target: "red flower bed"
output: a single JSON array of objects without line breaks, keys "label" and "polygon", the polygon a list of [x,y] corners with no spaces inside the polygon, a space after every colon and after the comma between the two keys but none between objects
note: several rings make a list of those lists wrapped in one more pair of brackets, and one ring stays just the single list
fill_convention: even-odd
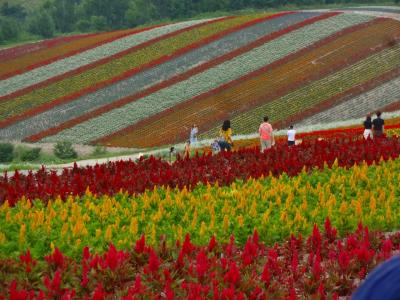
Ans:
[{"label": "red flower bed", "polygon": [[[363,127],[353,126],[355,127],[333,129],[313,131],[312,132],[302,133],[297,134],[296,137],[302,139],[313,138],[311,139],[320,138],[330,138],[328,139],[337,138],[361,138],[362,132],[363,134],[364,129]],[[385,125],[385,130],[392,129],[396,129],[400,128],[400,124],[391,124],[389,125]]]},{"label": "red flower bed", "polygon": [[64,199],[69,195],[83,195],[88,186],[93,193],[100,194],[114,194],[122,190],[131,193],[141,193],[156,186],[185,187],[191,188],[200,183],[217,183],[225,185],[231,183],[236,179],[258,178],[269,174],[278,175],[284,172],[291,176],[298,174],[302,169],[323,168],[325,162],[331,166],[337,158],[339,166],[352,166],[356,163],[364,161],[368,162],[379,161],[381,157],[385,160],[398,157],[400,152],[400,137],[378,139],[371,141],[344,139],[318,141],[314,140],[306,141],[295,147],[289,148],[283,143],[264,153],[260,153],[258,147],[240,150],[236,152],[226,152],[213,156],[210,153],[188,159],[179,159],[171,165],[165,161],[151,157],[146,160],[141,158],[138,162],[128,161],[122,161],[82,168],[64,169],[60,175],[43,169],[35,173],[30,172],[29,175],[22,175],[17,172],[11,177],[6,176],[0,177],[0,204],[8,199],[12,206],[23,196],[29,199],[39,198],[45,201],[59,195]]},{"label": "red flower bed", "polygon": [[315,225],[312,235],[306,239],[293,236],[284,243],[269,247],[260,242],[257,232],[250,236],[244,246],[237,246],[233,235],[229,244],[219,244],[213,236],[207,246],[197,246],[192,244],[188,235],[182,243],[178,241],[175,246],[167,246],[162,236],[158,248],[147,247],[144,237],[137,241],[135,247],[130,251],[118,251],[112,244],[104,254],[91,253],[89,247],[84,248],[80,261],[68,258],[57,249],[42,261],[35,260],[28,251],[20,256],[19,260],[7,259],[0,260],[0,299],[89,299],[167,299],[311,299],[338,299],[343,296],[349,296],[370,271],[381,262],[390,258],[399,247],[400,234],[385,235],[377,232],[371,232],[360,224],[356,231],[347,235],[344,239],[338,239],[336,229],[331,227],[330,221],[326,219],[324,233]]},{"label": "red flower bed", "polygon": [[52,39],[38,42],[0,50],[0,60],[3,62],[31,53],[35,51],[41,50],[43,49],[57,46],[61,44],[67,43],[71,41],[87,37],[96,34],[81,34],[79,35],[67,36],[63,37],[59,37]]}]

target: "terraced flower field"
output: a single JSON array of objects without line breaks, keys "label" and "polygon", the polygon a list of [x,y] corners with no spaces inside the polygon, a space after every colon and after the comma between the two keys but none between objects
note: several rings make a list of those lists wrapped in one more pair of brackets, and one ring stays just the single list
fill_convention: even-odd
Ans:
[{"label": "terraced flower field", "polygon": [[358,118],[370,110],[389,107],[399,100],[398,82],[400,71],[399,61],[400,21],[392,18],[374,17],[372,12],[396,14],[396,9],[370,7],[356,11],[306,11],[259,14],[188,21],[106,33],[67,37],[1,51],[0,76],[0,139],[51,142],[69,140],[74,143],[92,143],[112,146],[146,148],[181,142],[187,138],[189,127],[194,123],[199,125],[201,137],[214,138],[222,120],[231,119],[235,134],[255,133],[264,114],[269,114],[275,127],[283,127],[290,123],[329,121],[330,116],[337,114]]},{"label": "terraced flower field", "polygon": [[60,175],[44,170],[26,175],[0,176],[0,299],[48,299],[55,298],[82,299],[186,298],[209,299],[294,299],[350,297],[378,265],[396,255],[400,245],[399,225],[400,207],[397,199],[399,195],[400,138],[396,136],[370,140],[358,139],[350,129],[325,132],[323,141],[319,140],[321,132],[311,132],[302,144],[291,148],[282,143],[261,154],[258,146],[231,152],[180,159],[171,164],[153,157],[133,161],[110,163],[93,167],[66,169]]}]

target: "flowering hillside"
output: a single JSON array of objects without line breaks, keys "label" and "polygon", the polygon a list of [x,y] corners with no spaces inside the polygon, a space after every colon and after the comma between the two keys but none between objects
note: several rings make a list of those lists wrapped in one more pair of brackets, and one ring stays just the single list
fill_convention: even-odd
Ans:
[{"label": "flowering hillside", "polygon": [[0,51],[0,139],[50,142],[68,140],[74,143],[93,143],[113,146],[147,148],[180,142],[186,139],[191,124],[198,123],[202,137],[214,137],[222,119],[231,118],[235,133],[251,133],[256,131],[262,117],[267,113],[278,128],[313,117],[315,122],[324,121],[335,113],[353,111],[352,117],[360,117],[369,111],[394,105],[400,100],[400,45],[400,22],[395,18],[376,17],[369,11],[355,14],[350,11],[288,11],[277,13],[264,13],[162,24],[151,27],[61,38]]},{"label": "flowering hillside", "polygon": [[[289,148],[278,141],[277,146],[261,154],[258,147],[245,148],[236,152],[197,156],[178,160],[172,164],[153,158],[99,165],[94,167],[65,169],[61,175],[43,170],[25,175],[1,176],[0,182],[0,299],[134,299],[138,298],[161,299],[336,299],[349,296],[377,265],[396,254],[400,246],[399,225],[400,207],[399,202],[400,138],[395,135],[370,141],[359,138],[358,129],[349,128],[303,134],[303,144]],[[390,130],[398,130],[400,124],[394,124]]]}]

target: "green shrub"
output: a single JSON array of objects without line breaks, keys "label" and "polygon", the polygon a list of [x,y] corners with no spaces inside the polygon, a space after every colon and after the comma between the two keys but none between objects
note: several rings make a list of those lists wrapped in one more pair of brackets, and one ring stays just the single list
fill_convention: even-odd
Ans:
[{"label": "green shrub", "polygon": [[55,156],[61,159],[66,159],[77,158],[78,155],[77,154],[75,150],[73,149],[72,144],[71,142],[67,141],[60,141],[62,142],[57,142],[57,143],[54,148],[54,152]]},{"label": "green shrub", "polygon": [[93,151],[92,154],[92,155],[97,156],[106,154],[107,152],[106,148],[104,146],[96,145],[96,146]]},{"label": "green shrub", "polygon": [[34,161],[38,159],[40,155],[41,149],[42,148],[31,148],[29,149],[25,149],[21,152],[20,157],[21,160],[24,161]]},{"label": "green shrub", "polygon": [[8,143],[0,143],[0,163],[4,163],[11,162],[13,159],[14,146],[12,144]]}]

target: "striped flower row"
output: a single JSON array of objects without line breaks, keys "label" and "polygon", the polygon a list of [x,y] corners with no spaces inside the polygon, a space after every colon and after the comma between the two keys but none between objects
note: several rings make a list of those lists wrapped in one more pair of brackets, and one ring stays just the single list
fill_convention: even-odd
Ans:
[{"label": "striped flower row", "polygon": [[46,105],[50,107],[57,104],[68,102],[81,96],[95,91],[140,72],[150,67],[166,61],[181,51],[189,51],[192,47],[196,48],[199,40],[206,39],[218,33],[252,20],[258,17],[253,15],[252,16],[232,17],[224,19],[218,19],[183,29],[157,38],[133,48],[133,52],[129,53],[121,52],[123,55],[114,59],[108,58],[64,74],[60,76],[52,77],[49,81],[56,81],[48,86],[40,87],[33,86],[27,94],[23,94],[4,102],[0,107],[0,116],[7,117],[12,117],[22,113],[30,109]]},{"label": "striped flower row", "polygon": [[52,137],[45,139],[46,141],[64,139],[74,141],[88,142],[113,132],[175,105],[187,99],[205,92],[222,84],[240,77],[244,75],[307,46],[344,28],[370,20],[372,18],[361,16],[343,15],[339,15],[328,19],[320,21],[289,33],[268,43],[235,58],[221,65],[208,70],[170,87],[133,102],[115,110],[66,130]]},{"label": "striped flower row", "polygon": [[20,57],[27,54],[31,54],[37,51],[53,47],[71,42],[75,40],[86,38],[95,34],[79,34],[81,35],[64,36],[55,38],[48,40],[44,40],[39,42],[31,43],[20,46],[3,49],[0,50],[0,60],[3,62]]},{"label": "striped flower row", "polygon": [[86,51],[81,53],[55,62],[42,67],[37,68],[33,70],[1,81],[0,84],[0,96],[4,96],[6,95],[48,79],[62,74],[92,63],[105,58],[127,50],[150,40],[169,33],[209,21],[208,19],[203,19],[172,24],[131,35]]},{"label": "striped flower row", "polygon": [[[112,145],[142,147],[152,147],[181,141],[187,137],[187,128],[193,123],[198,124],[203,132],[225,119],[251,109],[262,103],[278,98],[297,88],[341,69],[387,47],[382,45],[390,35],[400,30],[400,23],[388,23],[378,20],[373,22],[349,28],[325,39],[321,40],[307,48],[286,57],[228,84],[221,86],[201,97],[191,99],[167,111],[163,112],[100,140],[99,142]],[[158,132],[158,136],[153,136],[154,131]],[[208,114],[202,114],[205,110]],[[382,34],[383,29],[387,32]]]},{"label": "striped flower row", "polygon": [[105,43],[108,43],[118,39],[147,29],[136,29],[129,29],[95,34],[89,35],[82,39],[71,41],[71,42],[53,47],[47,48],[12,59],[0,63],[0,79],[5,79],[27,71],[53,62],[99,46]]},{"label": "striped flower row", "polygon": [[[144,89],[161,81],[165,84],[165,81],[180,74],[184,73],[194,68],[199,69],[198,65],[201,64],[206,69],[205,62],[210,62],[216,58],[231,52],[253,42],[264,35],[286,27],[319,14],[311,13],[298,13],[296,14],[285,14],[279,17],[279,14],[264,18],[259,22],[253,25],[253,21],[247,22],[240,26],[233,27],[236,31],[226,35],[221,38],[192,50],[175,58],[173,58],[118,82],[98,91],[77,98],[69,102],[52,107],[42,113],[38,109],[44,106],[40,106],[36,109],[25,112],[21,118],[4,120],[0,123],[2,127],[8,126],[7,132],[19,139],[38,133],[43,130],[56,126],[64,122],[77,117],[132,94],[134,94]],[[21,121],[9,127],[9,125],[16,121]],[[31,118],[24,120],[22,119],[31,116]],[[30,125],[35,123],[35,127]],[[214,64],[219,63],[216,60]]]},{"label": "striped flower row", "polygon": [[369,113],[380,109],[392,103],[396,103],[400,98],[400,74],[398,77],[371,90],[326,110],[320,113],[314,115],[299,123],[300,126],[322,123],[328,123],[330,122],[362,117]]},{"label": "striped flower row", "polygon": [[242,114],[232,119],[232,124],[233,122],[238,133],[249,133],[254,132],[260,121],[265,114],[270,115],[272,120],[275,122],[289,118],[295,113],[300,112],[342,92],[353,87],[376,77],[399,66],[400,62],[400,48],[389,48],[343,70],[322,79],[314,82],[284,96],[260,106],[255,109]]}]

